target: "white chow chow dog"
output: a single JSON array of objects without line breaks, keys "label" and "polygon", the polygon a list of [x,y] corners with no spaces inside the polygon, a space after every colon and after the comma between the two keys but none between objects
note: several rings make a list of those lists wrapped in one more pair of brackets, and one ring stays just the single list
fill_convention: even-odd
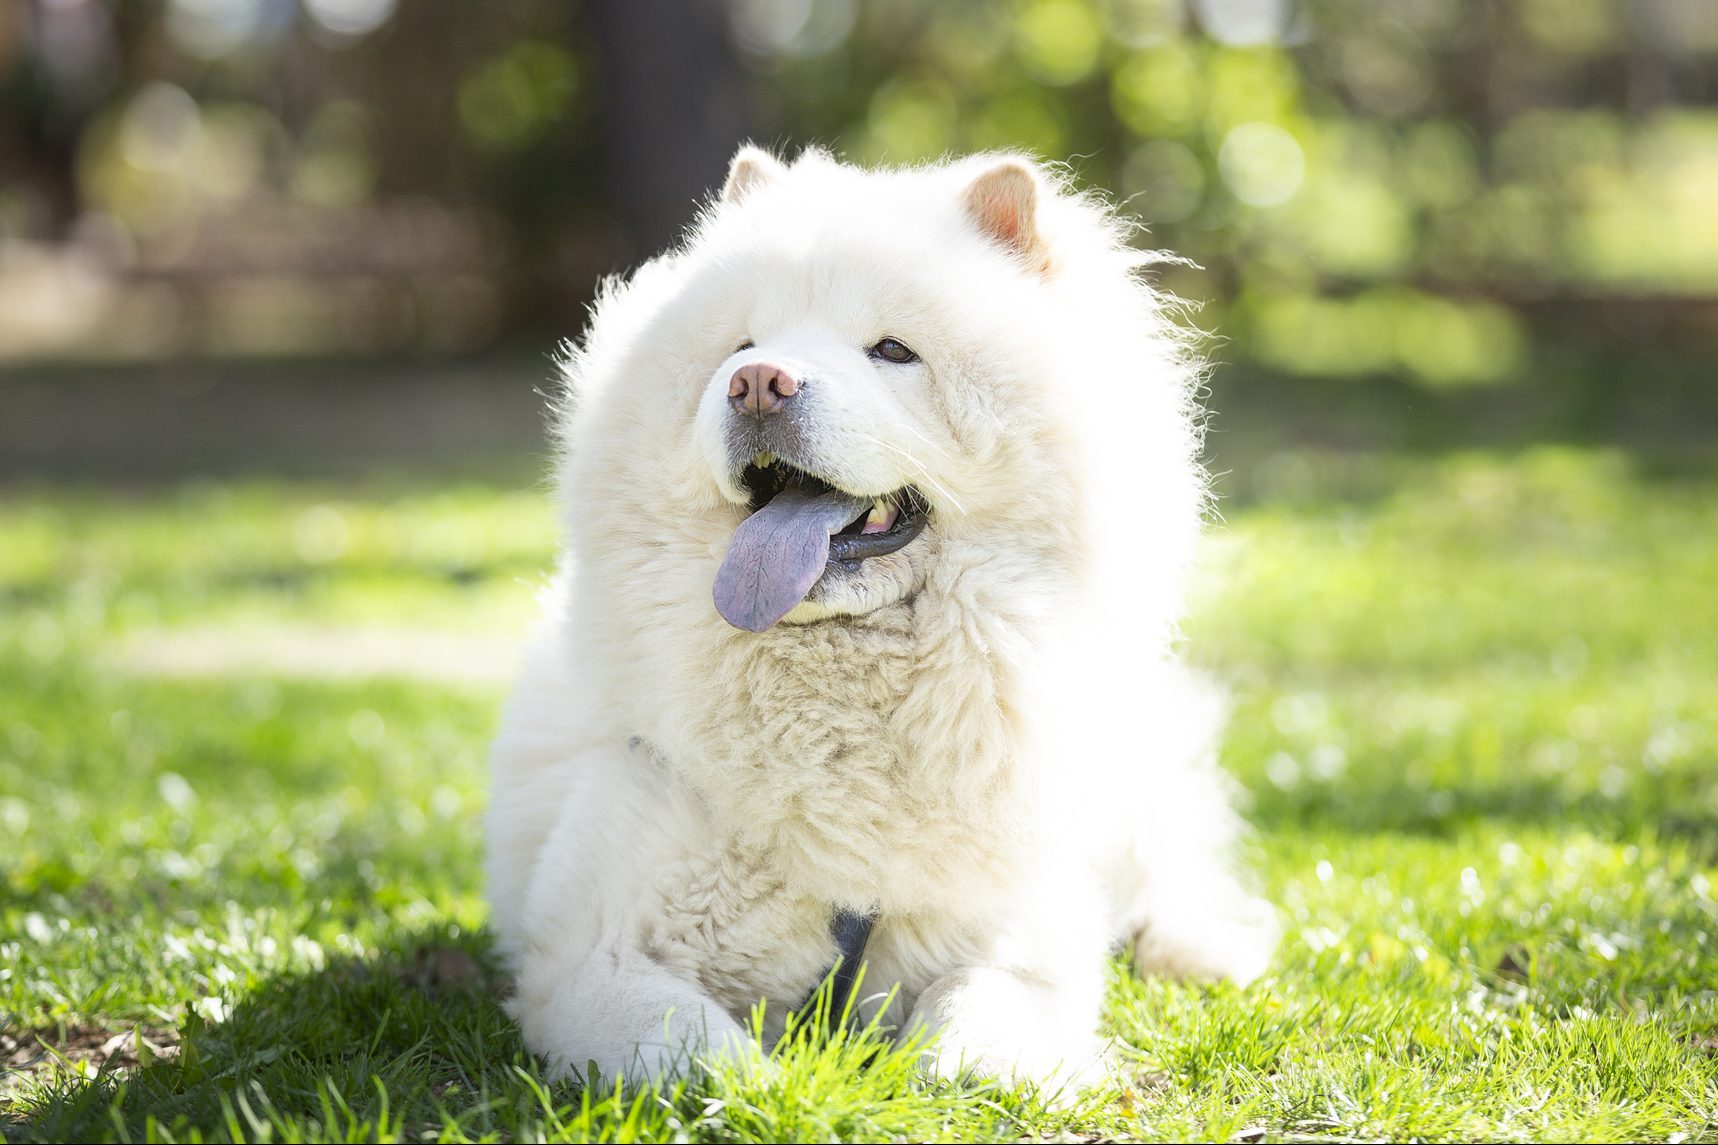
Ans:
[{"label": "white chow chow dog", "polygon": [[811,151],[789,165],[748,146],[735,156],[723,192],[682,245],[607,288],[567,369],[560,482],[566,558],[495,747],[487,863],[495,930],[518,981],[512,1005],[529,1046],[560,1073],[649,1078],[716,1058],[760,1055],[748,1018],[762,999],[766,1042],[838,962],[865,966],[859,1011],[904,1029],[933,1031],[931,1069],[1037,1080],[1087,1078],[1095,1064],[1107,951],[1129,943],[1140,972],[1251,979],[1274,946],[1273,913],[1243,890],[1228,862],[1235,825],[1210,754],[1218,712],[1169,659],[1187,568],[1204,507],[1192,365],[1112,213],[1023,158],[994,155],[904,171],[864,171]]}]

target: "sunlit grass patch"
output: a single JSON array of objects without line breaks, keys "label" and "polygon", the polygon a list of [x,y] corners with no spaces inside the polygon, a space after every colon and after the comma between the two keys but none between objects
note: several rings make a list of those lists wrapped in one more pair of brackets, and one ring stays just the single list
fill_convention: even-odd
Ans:
[{"label": "sunlit grass patch", "polygon": [[[360,672],[340,672],[342,636],[396,633],[453,647],[506,647],[521,636],[551,561],[552,512],[537,493],[237,484],[125,499],[86,493],[0,494],[0,995],[0,1030],[16,1070],[0,1090],[0,1122],[12,1139],[375,1138],[650,1140],[1169,1138],[1703,1139],[1718,1127],[1718,488],[1712,477],[1644,475],[1621,455],[1558,451],[1426,461],[1285,456],[1278,494],[1226,511],[1188,629],[1191,656],[1230,684],[1234,719],[1223,750],[1257,828],[1248,848],[1286,934],[1269,976],[1246,990],[1137,980],[1115,964],[1106,1016],[1126,1085],[1071,1102],[988,1084],[920,1084],[915,1047],[804,1038],[780,1048],[771,1071],[723,1071],[661,1090],[548,1082],[498,1004],[508,985],[488,953],[479,875],[484,754],[503,689],[499,678],[409,672],[417,644]],[[191,671],[145,671],[130,652],[143,642],[292,632],[308,652],[294,667],[241,655]],[[135,1026],[161,1054],[103,1047]]]}]

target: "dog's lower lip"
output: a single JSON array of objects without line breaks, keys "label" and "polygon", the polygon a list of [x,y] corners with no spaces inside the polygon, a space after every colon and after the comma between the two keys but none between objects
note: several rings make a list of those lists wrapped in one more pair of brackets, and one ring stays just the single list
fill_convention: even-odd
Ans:
[{"label": "dog's lower lip", "polygon": [[850,534],[837,534],[831,538],[829,562],[842,562],[857,561],[896,552],[905,547],[921,532],[927,521],[927,514],[914,508],[903,511],[901,519],[895,526],[885,532]]}]

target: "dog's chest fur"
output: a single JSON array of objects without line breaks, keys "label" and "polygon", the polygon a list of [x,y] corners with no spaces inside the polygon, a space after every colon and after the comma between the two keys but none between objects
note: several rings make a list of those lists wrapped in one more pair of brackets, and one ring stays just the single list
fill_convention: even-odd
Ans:
[{"label": "dog's chest fur", "polygon": [[1015,734],[997,685],[1001,668],[978,627],[961,623],[943,597],[929,591],[905,605],[850,622],[827,622],[723,641],[709,662],[720,667],[703,681],[685,736],[666,749],[665,764],[695,791],[709,843],[661,871],[651,893],[663,904],[645,941],[654,956],[695,976],[723,1005],[744,1007],[761,995],[795,1004],[827,968],[835,949],[827,928],[836,907],[881,916],[870,954],[872,965],[904,983],[937,972],[932,949],[960,944],[969,919],[1015,881],[1021,856]]},{"label": "dog's chest fur", "polygon": [[855,910],[936,910],[983,893],[984,885],[1008,881],[1019,795],[1013,757],[1017,748],[1007,706],[998,694],[998,667],[971,627],[951,638],[941,598],[928,592],[910,603],[850,622],[830,622],[723,641],[715,661],[721,668],[699,693],[690,735],[675,747],[671,764],[696,790],[718,836],[762,856],[792,891]]}]

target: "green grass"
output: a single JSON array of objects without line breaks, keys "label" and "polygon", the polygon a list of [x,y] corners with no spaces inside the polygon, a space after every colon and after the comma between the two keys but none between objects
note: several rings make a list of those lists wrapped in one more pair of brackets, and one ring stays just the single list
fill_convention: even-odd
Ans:
[{"label": "green grass", "polygon": [[[1287,935],[1269,978],[1244,991],[1113,978],[1107,1022],[1134,1065],[1129,1089],[1060,1103],[987,1085],[929,1087],[914,1082],[912,1056],[862,1039],[786,1046],[772,1074],[715,1076],[662,1093],[546,1085],[497,1006],[479,886],[484,749],[505,684],[496,669],[525,623],[551,547],[550,508],[537,491],[241,484],[132,496],[54,491],[0,493],[0,1030],[19,1068],[0,1081],[0,1131],[13,1140],[301,1138],[664,1140],[1119,1138],[1718,1140],[1718,477],[1651,475],[1617,454],[1545,451],[1427,461],[1303,454],[1276,457],[1214,536],[1189,635],[1190,655],[1229,680],[1236,704],[1225,760],[1244,785],[1261,882],[1281,911]],[[175,1053],[94,1064],[88,1048],[133,1026]]]}]

